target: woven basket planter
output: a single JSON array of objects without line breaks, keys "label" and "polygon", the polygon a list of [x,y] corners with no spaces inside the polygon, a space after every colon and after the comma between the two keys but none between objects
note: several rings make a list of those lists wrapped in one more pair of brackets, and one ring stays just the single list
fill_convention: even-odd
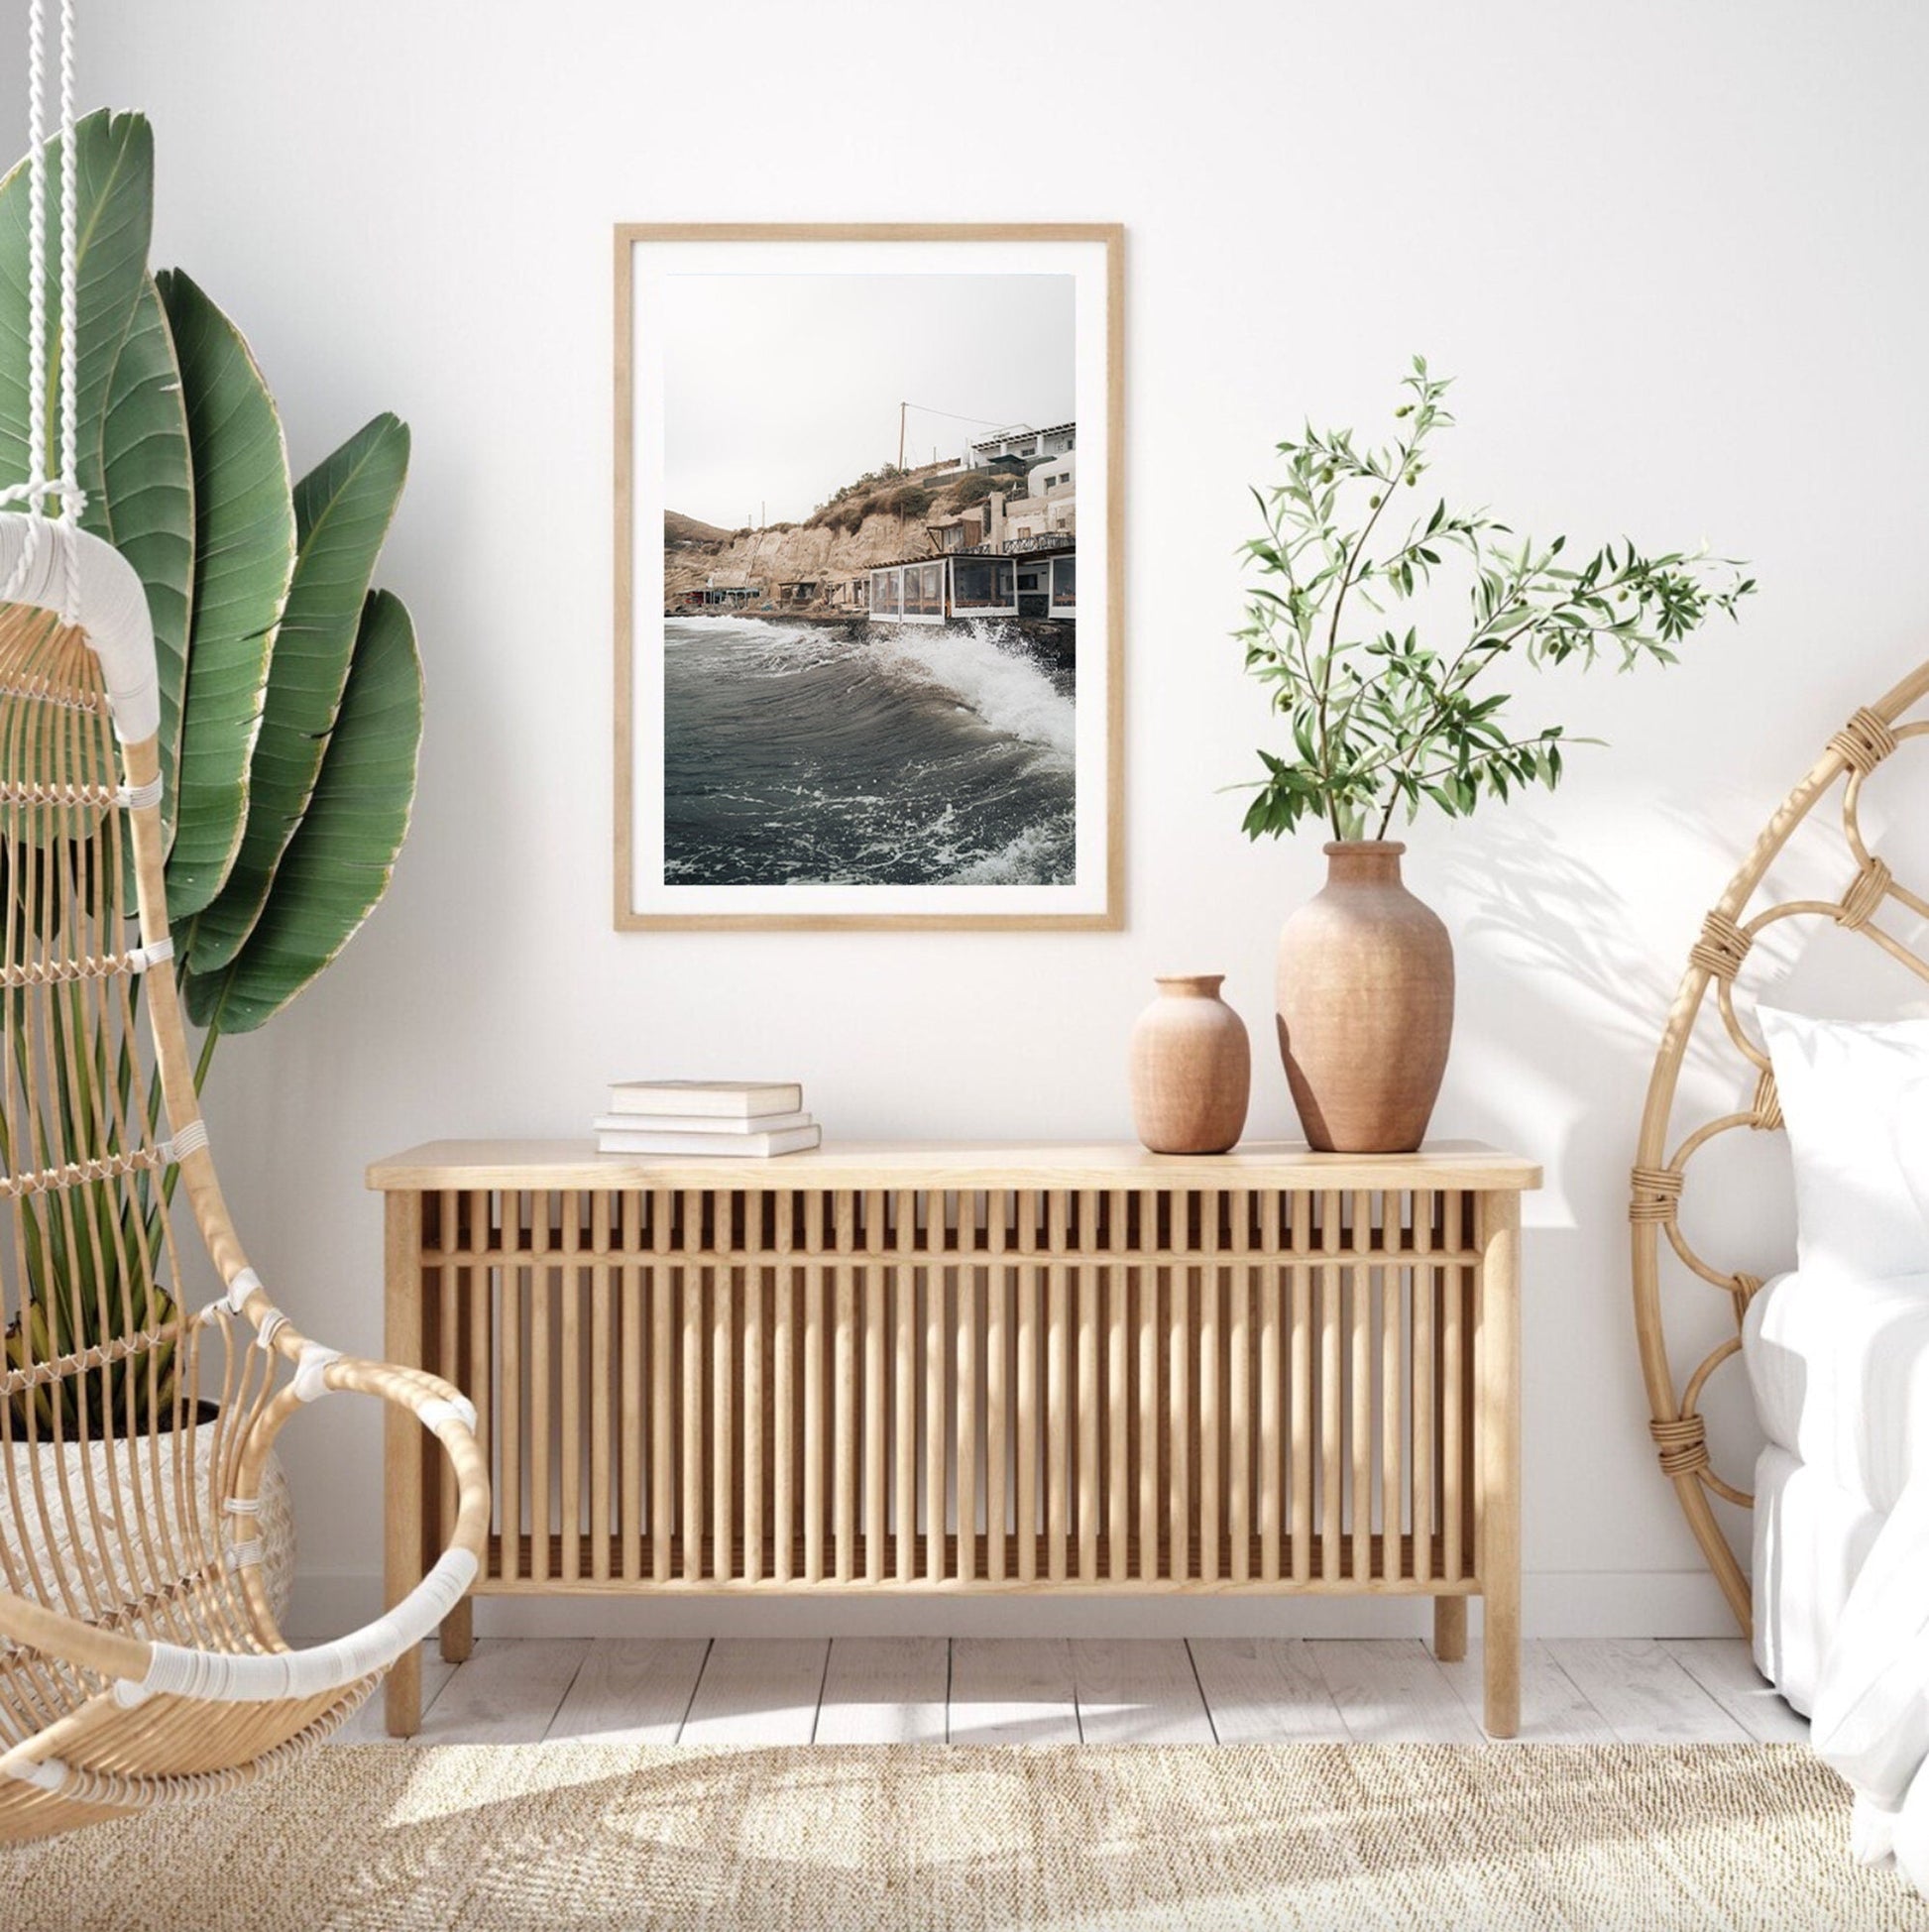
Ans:
[{"label": "woven basket planter", "polygon": [[204,1422],[194,1430],[190,1496],[181,1494],[182,1463],[171,1431],[107,1442],[10,1444],[0,1465],[0,1541],[20,1567],[20,1591],[63,1610],[73,1605],[92,1618],[106,1612],[116,1628],[135,1636],[170,1637],[170,1613],[145,1615],[139,1607],[201,1597],[240,1600],[239,1571],[225,1572],[211,1560],[213,1551],[258,1538],[263,1580],[278,1625],[284,1620],[291,1593],[295,1553],[292,1510],[285,1475],[273,1453],[265,1464],[258,1515],[224,1517],[211,1473],[224,1431]]}]

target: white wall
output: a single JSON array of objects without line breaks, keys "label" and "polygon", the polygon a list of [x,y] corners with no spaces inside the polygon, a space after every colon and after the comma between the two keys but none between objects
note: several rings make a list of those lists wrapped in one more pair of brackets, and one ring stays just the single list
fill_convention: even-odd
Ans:
[{"label": "white wall", "polygon": [[[1239,618],[1235,550],[1274,440],[1303,421],[1375,418],[1415,349],[1460,379],[1444,480],[1538,530],[1719,543],[1756,561],[1763,593],[1671,674],[1562,682],[1532,702],[1614,748],[1577,756],[1563,794],[1414,834],[1409,877],[1456,927],[1464,997],[1439,1129],[1530,1149],[1548,1166],[1528,1245],[1529,1621],[1540,1630],[1722,1628],[1646,1440],[1625,1286],[1625,1174],[1652,1042],[1686,948],[1734,853],[1840,718],[1916,660],[1929,640],[1919,569],[1929,390],[1920,371],[1927,16],[1904,4],[1330,5],[1066,0],[1027,19],[1025,69],[1054,76],[1052,182],[1002,164],[1024,150],[1022,89],[996,132],[997,58],[942,11],[868,1],[710,0],[704,5],[97,0],[82,12],[84,97],[152,114],[161,162],[157,262],[185,265],[249,330],[304,466],[381,406],[413,424],[414,476],[382,575],[415,610],[431,686],[420,811],[390,901],[338,968],[267,1033],[225,1046],[209,1100],[230,1189],[264,1273],[305,1326],[360,1349],[380,1339],[379,1211],[359,1183],[366,1159],[433,1135],[577,1132],[611,1076],[748,1068],[801,1077],[834,1134],[1123,1134],[1125,1033],[1159,969],[1220,967],[1251,1022],[1264,1020],[1277,923],[1316,883],[1317,842],[1249,849],[1231,796],[1270,727],[1226,634]],[[1128,568],[1130,929],[1118,936],[624,936],[610,930],[610,225],[620,220],[1116,218],[1129,226],[1129,528],[1157,533]],[[378,1428],[346,1402],[318,1411],[291,1439],[313,1618],[357,1607],[379,1562]],[[1293,1131],[1284,1080],[1261,1066],[1252,1131]],[[1157,519],[1159,486],[1185,489],[1187,516]]]}]

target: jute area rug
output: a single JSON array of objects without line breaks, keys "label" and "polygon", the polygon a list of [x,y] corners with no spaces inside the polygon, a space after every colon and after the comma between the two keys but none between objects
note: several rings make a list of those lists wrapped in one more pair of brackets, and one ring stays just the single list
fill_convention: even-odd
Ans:
[{"label": "jute area rug", "polygon": [[126,1820],[0,1855],[0,1925],[27,1928],[293,1932],[297,1929],[674,1927],[700,1932],[870,1932],[870,1928],[1929,1928],[1929,1908],[1894,1876],[1851,1864],[1844,1788],[1803,1747],[1385,1747],[676,1750],[576,1743],[534,1746],[327,1748],[276,1780],[202,1805]]}]

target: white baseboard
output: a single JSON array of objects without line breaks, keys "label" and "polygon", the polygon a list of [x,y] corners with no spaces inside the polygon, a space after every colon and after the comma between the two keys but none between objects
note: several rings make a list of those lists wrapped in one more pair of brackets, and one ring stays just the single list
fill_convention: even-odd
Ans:
[{"label": "white baseboard", "polygon": [[[1151,1597],[864,1598],[603,1597],[484,1597],[475,1609],[478,1634],[505,1637],[822,1637],[826,1636],[1400,1637],[1424,1635],[1430,1626],[1426,1603],[1410,1599],[1362,1597]],[[1698,1570],[1663,1572],[1545,1572],[1524,1578],[1523,1623],[1530,1638],[1674,1638],[1735,1636],[1737,1628],[1711,1576]],[[289,1624],[292,1641],[311,1642],[342,1634],[374,1618],[382,1609],[381,1579],[374,1572],[323,1572],[301,1578]],[[1471,1624],[1478,1631],[1481,1607],[1475,1600]]]}]

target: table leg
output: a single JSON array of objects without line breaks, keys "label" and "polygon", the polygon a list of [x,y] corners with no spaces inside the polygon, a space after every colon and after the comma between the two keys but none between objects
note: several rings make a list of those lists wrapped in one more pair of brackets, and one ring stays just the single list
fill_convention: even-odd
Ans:
[{"label": "table leg", "polygon": [[452,1664],[459,1664],[468,1660],[472,1654],[474,1644],[473,1617],[473,1598],[465,1596],[439,1625],[439,1648],[442,1659]]},{"label": "table leg", "polygon": [[1521,1476],[1519,1304],[1520,1196],[1515,1193],[1489,1193],[1479,1196],[1482,1257],[1476,1326],[1478,1444],[1478,1565],[1484,1600],[1485,1728],[1493,1738],[1515,1737],[1520,1720],[1520,1658]]},{"label": "table leg", "polygon": [[[423,1577],[425,1445],[430,1439],[412,1415],[395,1404],[388,1404],[385,1427],[387,1511],[385,1552],[386,1605],[393,1610]],[[385,1195],[386,1355],[390,1363],[402,1367],[420,1367],[422,1340],[421,1270],[420,1266],[421,1202],[420,1194],[402,1190]],[[412,1736],[420,1722],[420,1650],[412,1645],[392,1668],[386,1683],[386,1720],[390,1736]]]},{"label": "table leg", "polygon": [[1443,1662],[1464,1660],[1467,1652],[1468,1633],[1468,1599],[1462,1595],[1443,1595],[1433,1598],[1433,1648],[1436,1658]]}]

